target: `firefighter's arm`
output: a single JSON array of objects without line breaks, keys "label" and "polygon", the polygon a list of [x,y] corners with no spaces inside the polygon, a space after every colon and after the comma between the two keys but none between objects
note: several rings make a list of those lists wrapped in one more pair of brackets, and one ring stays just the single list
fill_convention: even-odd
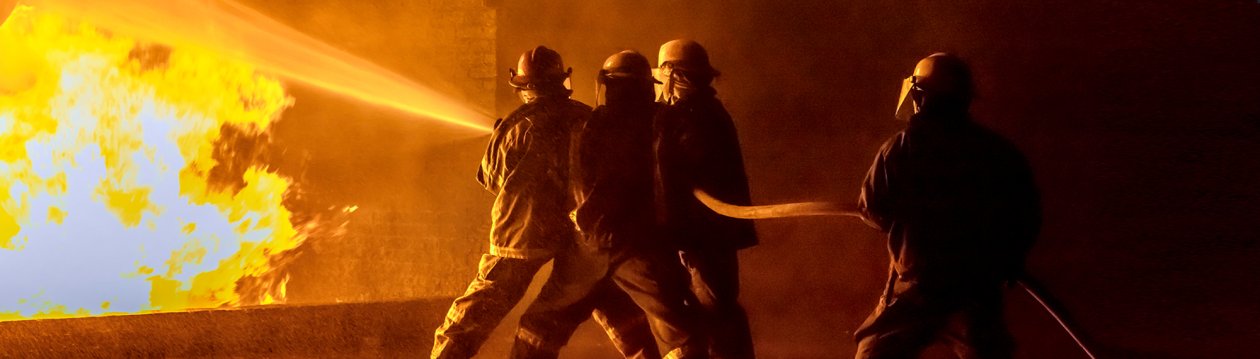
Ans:
[{"label": "firefighter's arm", "polygon": [[1035,182],[1031,168],[1026,160],[1017,152],[1013,152],[1014,161],[1007,167],[1013,169],[1013,177],[1010,182],[1013,186],[1013,192],[1008,194],[1015,207],[1010,209],[1013,220],[1015,242],[1013,263],[1010,263],[1012,277],[1019,275],[1024,269],[1027,258],[1038,237],[1042,223],[1042,212],[1040,194]]},{"label": "firefighter's arm", "polygon": [[883,145],[865,177],[858,201],[858,210],[862,215],[862,219],[870,226],[883,231],[887,231],[891,225],[894,208],[892,197],[894,196],[892,183],[895,179],[895,174],[893,170],[895,163],[889,163],[896,160],[894,154],[902,136],[898,135]]},{"label": "firefighter's arm", "polygon": [[596,176],[602,172],[598,170],[599,163],[599,151],[603,150],[599,145],[601,140],[600,135],[597,131],[598,127],[585,120],[578,128],[573,139],[570,173],[570,179],[575,182],[570,185],[575,188],[585,188],[598,182]]},{"label": "firefighter's arm", "polygon": [[501,135],[499,131],[499,127],[503,120],[498,118],[494,125],[490,140],[487,144],[486,149],[480,162],[478,168],[476,179],[481,186],[488,191],[493,193],[497,192],[497,187],[493,183],[496,149],[497,145],[497,141]]},{"label": "firefighter's arm", "polygon": [[530,121],[525,121],[520,124],[509,129],[500,150],[500,157],[502,162],[500,166],[501,176],[499,180],[501,190],[511,190],[528,184],[531,176],[530,170],[537,167],[530,164],[533,159],[529,154],[533,140],[531,134],[532,127]]},{"label": "firefighter's arm", "polygon": [[684,159],[684,170],[691,172],[686,178],[690,179],[694,188],[700,189],[722,201],[738,205],[748,205],[748,193],[740,193],[738,186],[730,186],[732,178],[725,178],[737,171],[742,173],[742,158],[735,129],[730,121],[707,121],[699,120],[683,122],[678,138],[680,154]]},{"label": "firefighter's arm", "polygon": [[515,125],[496,128],[490,144],[484,157],[478,179],[488,191],[496,194],[513,186],[513,176],[522,165],[522,162],[526,160],[530,145],[529,133],[531,127],[529,121],[524,121]]}]

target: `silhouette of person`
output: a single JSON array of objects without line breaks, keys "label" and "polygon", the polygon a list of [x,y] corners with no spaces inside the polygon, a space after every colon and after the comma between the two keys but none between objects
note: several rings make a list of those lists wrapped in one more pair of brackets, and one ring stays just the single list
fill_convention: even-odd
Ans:
[{"label": "silhouette of person", "polygon": [[891,261],[887,286],[876,309],[854,334],[859,343],[856,358],[914,358],[937,339],[947,339],[961,358],[1011,358],[1013,344],[1002,318],[1002,288],[1022,273],[1025,258],[1040,228],[1040,199],[1029,167],[1020,152],[1008,141],[972,121],[968,110],[972,94],[971,72],[966,64],[956,56],[939,52],[921,60],[904,84],[897,117],[908,120],[909,126],[884,144],[866,176],[859,200],[859,208],[868,224],[886,233]]}]

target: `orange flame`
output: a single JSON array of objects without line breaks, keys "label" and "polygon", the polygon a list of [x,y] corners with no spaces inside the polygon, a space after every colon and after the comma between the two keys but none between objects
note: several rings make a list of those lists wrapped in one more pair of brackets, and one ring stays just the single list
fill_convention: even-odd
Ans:
[{"label": "orange flame", "polygon": [[62,317],[259,304],[283,303],[288,277],[278,269],[320,224],[312,222],[300,226],[284,203],[286,193],[294,191],[292,180],[256,163],[233,164],[242,153],[224,150],[225,135],[265,138],[270,126],[292,102],[278,80],[259,74],[253,67],[199,48],[167,48],[146,44],[27,6],[19,6],[0,28],[0,136],[0,273],[0,320],[36,317]]},{"label": "orange flame", "polygon": [[179,45],[183,48],[195,47],[249,63],[264,71],[366,102],[383,106],[484,133],[490,133],[488,109],[472,110],[462,103],[373,63],[328,45],[278,22],[250,8],[230,0],[23,0],[23,2],[87,20],[113,31],[149,41]]}]

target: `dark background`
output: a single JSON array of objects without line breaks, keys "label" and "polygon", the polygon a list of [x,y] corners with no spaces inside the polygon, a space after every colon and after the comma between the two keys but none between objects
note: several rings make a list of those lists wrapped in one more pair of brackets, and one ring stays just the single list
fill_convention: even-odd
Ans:
[{"label": "dark background", "polygon": [[[862,175],[879,145],[904,125],[891,118],[898,89],[918,59],[937,51],[955,52],[973,64],[979,96],[972,110],[978,121],[1011,139],[1029,158],[1044,196],[1045,226],[1029,267],[1063,302],[1109,358],[1233,358],[1250,356],[1260,333],[1260,286],[1256,280],[1260,197],[1260,5],[1252,1],[867,1],[546,1],[504,0],[488,2],[497,10],[496,64],[502,71],[514,66],[520,53],[541,43],[558,50],[574,70],[575,97],[590,104],[594,97],[593,75],[606,56],[623,49],[638,49],[653,58],[659,44],[677,37],[695,38],[709,49],[715,66],[724,73],[716,85],[739,129],[755,203],[820,199],[854,201]],[[452,134],[390,112],[357,105],[294,87],[298,102],[278,129],[278,141],[309,157],[307,187],[332,202],[360,204],[362,229],[341,242],[317,243],[290,283],[294,301],[371,300],[421,295],[456,295],[472,276],[477,254],[483,249],[489,199],[471,178],[486,139]],[[873,308],[887,270],[882,236],[852,219],[804,218],[758,222],[763,244],[742,252],[744,296],[760,354],[768,358],[826,358],[852,355],[851,332]],[[315,5],[336,14],[302,26],[303,14],[285,10],[297,3],[250,4],[300,29],[406,74],[412,63],[389,44],[419,41],[403,28],[409,13],[358,12],[352,1],[328,1]],[[1008,312],[1023,358],[1081,358],[1061,331],[1023,295],[1012,291]],[[499,85],[496,112],[502,116],[517,105],[511,91]],[[598,332],[587,326],[573,346],[601,342]],[[490,345],[501,345],[515,322],[509,318]],[[337,30],[338,25],[358,29],[351,36]]]}]

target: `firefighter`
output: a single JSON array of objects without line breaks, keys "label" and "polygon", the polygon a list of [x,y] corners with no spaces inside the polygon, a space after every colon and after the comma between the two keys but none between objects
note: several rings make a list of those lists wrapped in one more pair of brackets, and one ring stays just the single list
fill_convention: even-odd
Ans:
[{"label": "firefighter", "polygon": [[[497,121],[477,176],[478,181],[496,197],[492,208],[489,253],[482,255],[476,276],[463,295],[455,299],[441,327],[436,330],[431,358],[468,358],[474,355],[493,329],[522,297],[533,277],[545,263],[557,256],[564,257],[577,236],[567,214],[572,205],[568,179],[570,137],[575,125],[583,122],[590,114],[590,107],[569,98],[571,92],[565,84],[572,69],[566,69],[559,54],[543,46],[538,46],[522,55],[509,81],[524,104],[504,119]],[[628,356],[652,357],[657,348],[642,313],[626,295],[607,282],[597,287],[593,307],[619,350]],[[591,315],[590,308],[582,316]]]},{"label": "firefighter", "polygon": [[732,120],[710,84],[720,74],[710,65],[708,53],[700,44],[689,40],[673,40],[661,45],[655,76],[661,82],[659,100],[663,106],[654,123],[657,166],[656,191],[658,221],[671,241],[677,245],[684,265],[690,273],[693,291],[702,310],[706,330],[711,337],[710,354],[716,358],[753,358],[754,354],[748,319],[738,300],[739,287],[738,250],[756,245],[758,241],[751,221],[725,217],[706,208],[693,194],[693,189],[700,189],[724,202],[749,205],[749,189],[736,130]]},{"label": "firefighter", "polygon": [[939,339],[947,339],[961,358],[1011,358],[1013,345],[1002,318],[1002,291],[1005,284],[1021,276],[1024,260],[1040,227],[1040,204],[1030,169],[1020,152],[1008,141],[972,121],[968,109],[973,94],[970,68],[956,56],[939,52],[919,61],[911,77],[905,79],[896,117],[910,121],[907,127],[884,144],[865,178],[858,205],[869,225],[886,233],[891,260],[889,280],[877,307],[855,334],[858,344],[856,358],[916,358],[925,347]]},{"label": "firefighter", "polygon": [[606,105],[599,106],[576,134],[572,155],[572,174],[576,203],[572,218],[581,235],[576,256],[558,258],[552,277],[522,317],[513,352],[515,358],[554,358],[572,330],[590,310],[582,299],[601,281],[611,279],[646,312],[656,337],[665,347],[667,358],[706,358],[705,340],[698,331],[699,317],[695,308],[686,304],[692,297],[686,272],[678,261],[676,249],[660,237],[654,227],[653,202],[652,120],[656,109],[650,65],[645,57],[635,51],[624,51],[607,58],[597,80],[601,89],[606,87]]}]

